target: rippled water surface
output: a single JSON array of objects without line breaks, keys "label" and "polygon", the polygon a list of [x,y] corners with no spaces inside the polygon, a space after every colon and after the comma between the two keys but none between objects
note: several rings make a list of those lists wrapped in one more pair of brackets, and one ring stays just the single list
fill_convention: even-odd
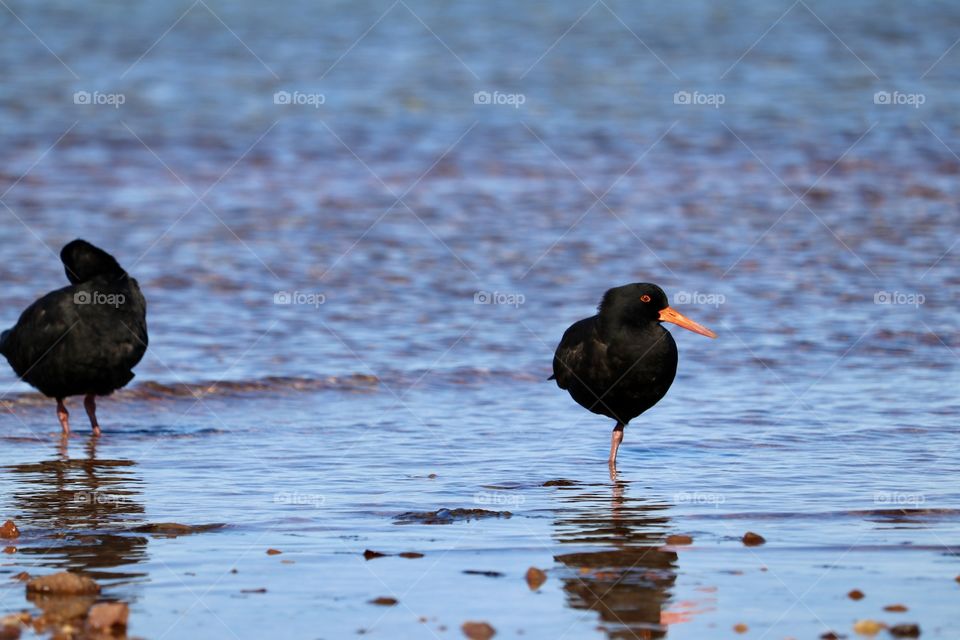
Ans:
[{"label": "rippled water surface", "polygon": [[[36,296],[65,284],[58,248],[78,235],[109,249],[139,281],[149,302],[150,348],[131,387],[100,403],[105,436],[91,441],[74,399],[74,437],[61,441],[52,405],[1,367],[0,520],[14,519],[22,533],[0,557],[0,613],[51,611],[49,602],[27,600],[17,574],[80,570],[103,584],[101,598],[131,604],[129,633],[142,638],[370,637],[457,638],[465,621],[487,621],[504,638],[816,638],[830,630],[852,636],[855,620],[919,624],[924,638],[956,638],[960,621],[960,526],[957,302],[960,175],[960,8],[948,3],[488,2],[230,3],[201,0],[139,6],[15,1],[1,6],[0,233],[4,327]],[[675,328],[681,366],[669,396],[628,428],[615,481],[604,465],[611,424],[583,410],[547,380],[553,349],[567,325],[592,313],[605,288],[633,281],[658,282],[679,310],[719,332],[716,342]],[[401,514],[459,508],[511,513],[424,525]],[[182,536],[152,524],[220,525]],[[537,591],[523,577],[531,565],[548,575]],[[747,530],[763,535],[767,544],[747,548],[739,540]],[[666,545],[673,534],[692,535],[693,545]]]}]

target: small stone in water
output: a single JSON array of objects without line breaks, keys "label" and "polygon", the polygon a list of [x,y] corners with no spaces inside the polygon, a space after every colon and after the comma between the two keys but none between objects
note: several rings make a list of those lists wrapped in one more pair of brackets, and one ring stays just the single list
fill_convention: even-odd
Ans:
[{"label": "small stone in water", "polygon": [[16,539],[21,535],[15,523],[11,520],[7,520],[0,528],[0,538],[7,539]]},{"label": "small stone in water", "polygon": [[271,548],[266,551],[267,555],[278,555],[283,553],[283,552],[277,549],[276,549]]},{"label": "small stone in water", "polygon": [[368,603],[380,606],[394,606],[398,604],[398,600],[394,598],[390,597],[379,597],[370,601]]},{"label": "small stone in water", "polygon": [[683,534],[675,534],[667,536],[666,541],[666,545],[672,545],[676,546],[681,545],[689,545],[693,543],[693,539],[691,536]]},{"label": "small stone in water", "polygon": [[27,583],[26,588],[28,592],[39,593],[45,593],[61,595],[80,595],[99,594],[100,586],[92,579],[86,576],[69,572],[61,572],[32,579]]},{"label": "small stone in water", "polygon": [[13,546],[8,546],[3,549],[3,553],[8,554],[13,554],[17,552],[17,547]]},{"label": "small stone in water", "polygon": [[410,559],[416,559],[424,557],[424,553],[414,552],[403,552],[398,554],[399,557]]},{"label": "small stone in water", "polygon": [[490,640],[496,633],[495,629],[489,624],[485,622],[468,621],[463,624],[461,629],[465,636],[471,640]]},{"label": "small stone in water", "polygon": [[743,623],[738,623],[732,628],[736,633],[741,634],[745,633],[750,629],[747,625]]},{"label": "small stone in water", "polygon": [[851,599],[857,601],[863,599],[866,595],[858,589],[853,589],[846,595]]},{"label": "small stone in water", "polygon": [[388,554],[386,554],[368,549],[363,552],[363,557],[367,560],[384,557]]},{"label": "small stone in water", "polygon": [[742,538],[743,544],[747,546],[756,546],[764,544],[766,541],[764,537],[756,533],[748,531]]},{"label": "small stone in water", "polygon": [[921,634],[919,626],[916,624],[899,624],[890,628],[889,631],[892,636],[900,638],[918,638]]},{"label": "small stone in water", "polygon": [[881,622],[868,619],[859,620],[854,624],[853,629],[857,634],[872,636],[877,634],[887,626]]},{"label": "small stone in water", "polygon": [[904,605],[900,604],[895,604],[891,605],[884,606],[884,610],[890,612],[904,612],[908,611],[908,607]]},{"label": "small stone in water", "polygon": [[538,568],[534,567],[530,567],[527,571],[525,577],[527,583],[530,590],[536,591],[546,582],[547,576],[545,572]]}]

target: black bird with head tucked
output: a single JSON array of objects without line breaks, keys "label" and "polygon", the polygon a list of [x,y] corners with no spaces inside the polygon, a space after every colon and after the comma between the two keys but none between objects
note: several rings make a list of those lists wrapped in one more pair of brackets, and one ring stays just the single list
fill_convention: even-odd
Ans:
[{"label": "black bird with head tucked", "polygon": [[608,290],[599,306],[597,315],[578,321],[567,329],[557,349],[553,362],[554,378],[560,388],[567,390],[576,402],[591,412],[607,416],[617,421],[612,434],[609,461],[611,468],[615,467],[618,448],[623,438],[623,429],[633,419],[652,407],[666,394],[674,379],[678,360],[677,348],[672,336],[660,323],[669,322],[714,339],[716,334],[672,309],[663,290],[653,283],[634,283]]},{"label": "black bird with head tucked", "polygon": [[132,369],[142,358],[147,348],[146,303],[136,280],[129,276],[111,255],[79,238],[67,244],[60,254],[70,286],[52,291],[31,304],[21,315],[16,325],[0,335],[0,354],[5,356],[18,376],[47,396],[57,399],[57,415],[64,433],[69,434],[69,415],[63,401],[68,396],[85,395],[84,405],[95,435],[101,434],[96,415],[95,396],[108,395],[130,382],[134,376]]}]

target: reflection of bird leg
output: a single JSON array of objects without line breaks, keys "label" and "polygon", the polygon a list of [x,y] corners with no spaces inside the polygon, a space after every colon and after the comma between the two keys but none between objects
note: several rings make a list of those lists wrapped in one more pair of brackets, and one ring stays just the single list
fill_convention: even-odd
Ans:
[{"label": "reflection of bird leg", "polygon": [[611,448],[608,463],[612,471],[615,471],[616,467],[616,461],[618,449],[623,439],[624,424],[619,421],[615,427],[614,427],[611,438]]},{"label": "reflection of bird leg", "polygon": [[58,449],[59,454],[62,460],[69,460],[69,434],[65,433],[62,433],[60,439]]},{"label": "reflection of bird leg", "polygon": [[57,398],[57,416],[62,428],[62,433],[66,435],[70,434],[69,419],[69,413],[64,404],[63,398]]},{"label": "reflection of bird leg", "polygon": [[87,414],[90,421],[94,436],[99,436],[101,432],[96,416],[96,400],[94,394],[86,394],[84,401],[84,405]]}]

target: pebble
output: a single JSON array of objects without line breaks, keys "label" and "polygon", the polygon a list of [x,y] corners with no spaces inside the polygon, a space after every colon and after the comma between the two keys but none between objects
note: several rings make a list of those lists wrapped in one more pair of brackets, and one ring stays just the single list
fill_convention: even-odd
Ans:
[{"label": "pebble", "polygon": [[691,536],[683,534],[675,534],[667,536],[666,540],[666,544],[675,546],[684,545],[689,545],[693,543],[693,539]]},{"label": "pebble", "polygon": [[400,557],[410,559],[416,559],[425,557],[423,553],[415,552],[402,552],[397,555]]},{"label": "pebble", "polygon": [[918,638],[921,634],[919,626],[916,624],[898,624],[889,629],[890,634],[894,637],[901,638]]},{"label": "pebble", "polygon": [[7,520],[0,528],[0,538],[5,539],[15,539],[20,536],[20,532],[15,523],[11,520]]},{"label": "pebble", "polygon": [[748,625],[741,623],[737,623],[733,628],[734,632],[741,634],[746,633],[749,629]]},{"label": "pebble", "polygon": [[496,635],[496,631],[489,623],[483,622],[467,621],[462,625],[461,629],[464,635],[471,640],[489,640]]},{"label": "pebble", "polygon": [[526,581],[530,590],[535,591],[539,589],[547,580],[547,574],[542,570],[535,567],[530,567],[525,574]]},{"label": "pebble", "polygon": [[884,606],[884,610],[890,612],[904,612],[908,611],[908,607],[904,605],[900,604],[894,604],[890,605]]},{"label": "pebble", "polygon": [[384,557],[388,554],[375,551],[368,549],[366,549],[363,553],[364,558],[367,560]]},{"label": "pebble", "polygon": [[381,606],[394,606],[398,604],[398,600],[396,598],[388,597],[378,597],[374,599],[369,601],[370,604]]},{"label": "pebble", "polygon": [[847,597],[851,599],[857,601],[863,599],[866,595],[858,589],[854,589],[847,593]]},{"label": "pebble", "polygon": [[266,551],[267,556],[268,555],[279,555],[283,553],[281,550],[271,548]]},{"label": "pebble", "polygon": [[764,537],[756,533],[748,531],[742,538],[743,544],[747,546],[756,546],[764,544],[766,541]]},{"label": "pebble", "polygon": [[854,632],[863,635],[872,636],[877,634],[887,627],[883,623],[875,620],[865,619],[856,621],[853,627]]}]

